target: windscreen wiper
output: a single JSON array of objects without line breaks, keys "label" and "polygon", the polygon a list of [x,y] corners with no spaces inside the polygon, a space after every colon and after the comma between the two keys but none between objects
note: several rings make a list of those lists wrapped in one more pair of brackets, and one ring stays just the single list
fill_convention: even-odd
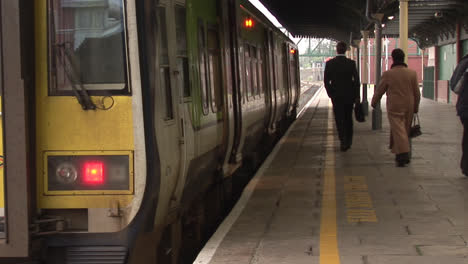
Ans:
[{"label": "windscreen wiper", "polygon": [[[70,50],[71,49],[66,46],[66,43],[56,45],[61,49],[65,59],[67,60],[69,67],[64,63],[63,65],[66,75],[70,82],[72,90],[79,103],[82,107],[83,110],[95,110],[96,106],[91,99],[79,76],[76,63],[74,59],[73,55]],[[78,90],[77,85],[79,88]]]}]

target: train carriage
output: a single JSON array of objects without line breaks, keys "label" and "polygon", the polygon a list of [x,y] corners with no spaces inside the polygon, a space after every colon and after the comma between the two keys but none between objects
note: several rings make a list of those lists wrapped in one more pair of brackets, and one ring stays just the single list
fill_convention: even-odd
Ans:
[{"label": "train carriage", "polygon": [[[16,73],[25,83],[16,82],[15,89],[25,93],[13,94],[3,82],[2,98],[7,102],[21,102],[16,108],[8,103],[4,107],[5,186],[0,185],[0,203],[5,197],[5,222],[0,231],[0,260],[13,263],[19,258],[47,263],[108,263],[189,263],[220,221],[271,147],[294,119],[299,95],[297,47],[247,0],[158,0],[39,0],[32,2],[24,0],[15,5],[1,3],[1,18],[17,21],[17,27],[2,28],[2,56],[6,60],[5,52],[11,51],[21,65],[11,69],[2,68],[2,75]],[[24,110],[23,117],[10,125],[9,112],[17,117],[18,107]],[[8,211],[22,203],[27,207],[21,214]],[[13,150],[11,141],[23,139],[24,146]],[[24,191],[22,196],[11,189],[17,182]],[[18,37],[5,40],[9,30],[15,30]],[[29,39],[14,50],[11,43]],[[15,128],[25,133],[12,134],[9,130]],[[6,254],[7,247],[18,249]],[[17,220],[24,225],[13,226]]]}]

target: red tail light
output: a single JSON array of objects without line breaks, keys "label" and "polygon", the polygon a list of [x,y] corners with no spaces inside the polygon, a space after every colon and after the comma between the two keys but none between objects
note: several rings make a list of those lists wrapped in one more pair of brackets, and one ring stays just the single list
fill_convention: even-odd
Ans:
[{"label": "red tail light", "polygon": [[95,185],[99,185],[104,183],[104,166],[102,162],[86,162],[84,165],[84,176],[83,180],[85,184]]}]

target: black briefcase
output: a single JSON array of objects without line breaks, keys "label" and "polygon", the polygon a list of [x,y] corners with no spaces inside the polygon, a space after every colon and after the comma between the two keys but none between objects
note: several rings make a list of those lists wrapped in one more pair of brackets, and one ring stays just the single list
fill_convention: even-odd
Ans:
[{"label": "black briefcase", "polygon": [[356,121],[361,122],[365,122],[365,117],[363,109],[363,107],[362,103],[356,103],[354,106],[354,112]]}]

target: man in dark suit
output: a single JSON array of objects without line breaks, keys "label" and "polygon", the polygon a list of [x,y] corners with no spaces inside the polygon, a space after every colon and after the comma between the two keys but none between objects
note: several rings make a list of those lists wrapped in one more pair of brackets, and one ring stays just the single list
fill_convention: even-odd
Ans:
[{"label": "man in dark suit", "polygon": [[460,165],[463,174],[468,177],[468,55],[465,55],[460,61],[456,67],[453,73],[449,83],[451,90],[458,94],[458,97],[456,105],[457,115],[459,116],[463,126],[462,149],[462,155]]},{"label": "man in dark suit", "polygon": [[353,134],[353,122],[352,118],[353,104],[359,102],[360,100],[359,92],[360,82],[355,62],[353,60],[346,58],[345,53],[347,49],[346,43],[342,42],[338,42],[336,46],[337,56],[326,63],[324,75],[324,82],[327,93],[332,101],[336,124],[341,144],[340,151],[346,151],[351,147]]}]

